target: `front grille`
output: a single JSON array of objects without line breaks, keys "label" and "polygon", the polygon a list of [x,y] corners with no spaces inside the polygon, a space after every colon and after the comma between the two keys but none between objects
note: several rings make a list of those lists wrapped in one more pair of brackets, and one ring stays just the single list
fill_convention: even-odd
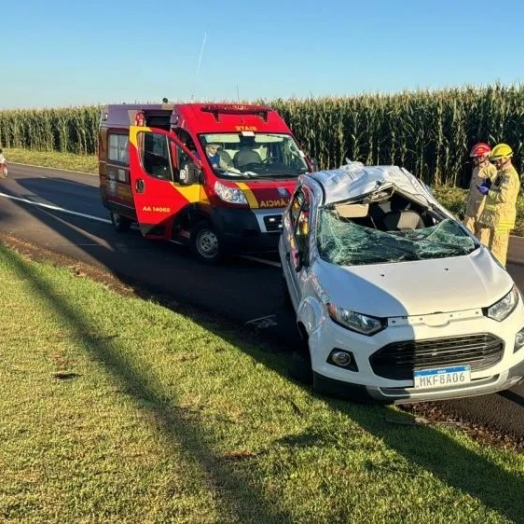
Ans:
[{"label": "front grille", "polygon": [[399,380],[409,380],[413,378],[413,371],[419,369],[430,369],[462,364],[469,364],[472,371],[477,371],[491,367],[502,359],[504,348],[503,341],[491,334],[484,333],[473,335],[422,340],[415,341],[411,340],[392,343],[385,346],[373,354],[370,358],[370,364],[375,374],[385,378]]},{"label": "front grille", "polygon": [[278,215],[268,215],[263,217],[264,222],[265,226],[267,232],[280,232],[282,228],[282,215],[280,214]]}]

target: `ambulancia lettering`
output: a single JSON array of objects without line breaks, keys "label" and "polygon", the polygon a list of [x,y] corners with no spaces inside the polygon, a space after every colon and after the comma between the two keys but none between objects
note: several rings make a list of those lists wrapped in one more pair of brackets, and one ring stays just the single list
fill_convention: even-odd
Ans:
[{"label": "ambulancia lettering", "polygon": [[288,199],[281,198],[281,199],[266,200],[262,201],[261,200],[260,207],[263,208],[271,208],[284,207],[288,204]]}]

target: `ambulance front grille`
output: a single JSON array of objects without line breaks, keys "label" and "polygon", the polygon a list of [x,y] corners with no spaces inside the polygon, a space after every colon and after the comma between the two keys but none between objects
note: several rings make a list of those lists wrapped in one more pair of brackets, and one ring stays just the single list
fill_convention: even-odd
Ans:
[{"label": "ambulance front grille", "polygon": [[271,233],[275,232],[280,233],[282,229],[282,215],[281,214],[277,215],[267,215],[263,217],[265,227],[267,232]]}]

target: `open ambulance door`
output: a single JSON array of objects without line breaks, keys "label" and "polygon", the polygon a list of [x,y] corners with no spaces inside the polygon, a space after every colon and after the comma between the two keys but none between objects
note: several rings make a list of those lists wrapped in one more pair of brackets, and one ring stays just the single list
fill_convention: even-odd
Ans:
[{"label": "open ambulance door", "polygon": [[131,190],[138,223],[142,236],[170,240],[172,233],[172,226],[177,214],[189,204],[199,200],[201,188],[193,156],[172,133],[143,126],[130,126],[129,147],[130,176]]}]

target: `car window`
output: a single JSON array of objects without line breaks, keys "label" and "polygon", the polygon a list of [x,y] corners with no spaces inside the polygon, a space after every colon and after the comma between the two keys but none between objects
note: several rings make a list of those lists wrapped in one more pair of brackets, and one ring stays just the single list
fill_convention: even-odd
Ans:
[{"label": "car window", "polygon": [[159,133],[145,132],[140,132],[138,138],[139,148],[142,164],[146,172],[152,177],[169,180],[173,179],[172,170],[172,165],[170,155],[168,139],[165,135]]},{"label": "car window", "polygon": [[290,214],[291,222],[293,226],[293,230],[294,230],[298,220],[298,217],[305,199],[304,194],[300,189],[293,198],[290,208]]},{"label": "car window", "polygon": [[198,135],[203,149],[212,144],[218,148],[217,152],[220,156],[220,163],[210,162],[217,176],[223,178],[250,179],[255,178],[295,178],[309,170],[305,155],[300,149],[294,138],[290,135],[281,133],[266,133],[252,132],[248,135],[242,132],[235,133],[209,133]]},{"label": "car window", "polygon": [[290,206],[290,216],[293,233],[299,249],[303,249],[306,247],[310,229],[309,206],[308,199],[303,191],[299,190],[295,195]]}]

